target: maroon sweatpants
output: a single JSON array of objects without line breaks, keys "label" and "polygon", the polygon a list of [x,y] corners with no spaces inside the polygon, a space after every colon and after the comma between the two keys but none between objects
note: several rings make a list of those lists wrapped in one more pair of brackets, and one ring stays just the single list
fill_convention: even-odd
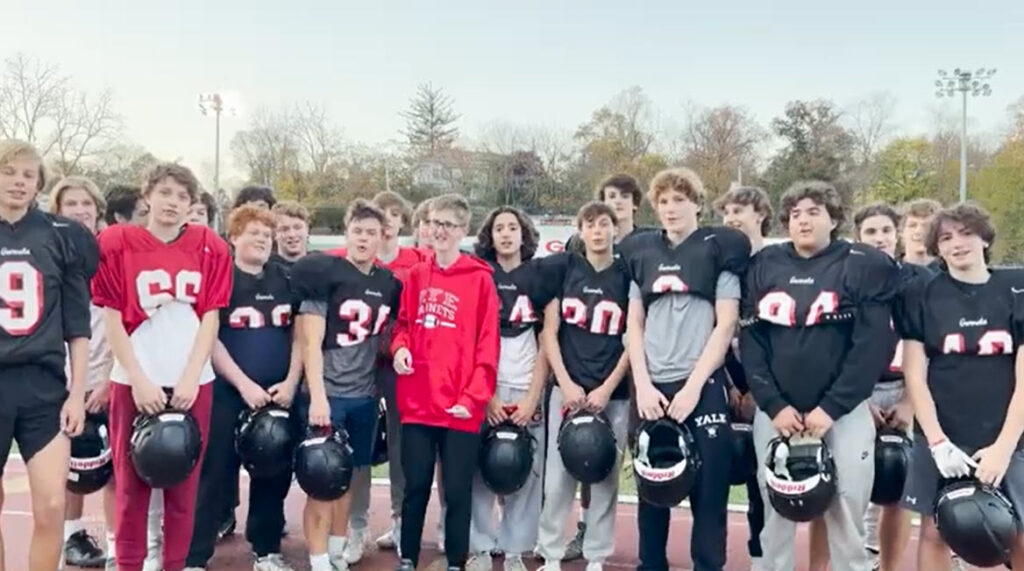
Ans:
[{"label": "maroon sweatpants", "polygon": [[[114,470],[116,523],[115,538],[118,571],[141,571],[147,552],[147,518],[152,490],[136,473],[130,457],[132,425],[137,413],[130,386],[113,383],[111,388],[109,422]],[[212,382],[200,386],[196,400],[191,410],[200,427],[203,451],[199,463],[184,482],[174,487],[155,491],[164,493],[163,542],[163,570],[168,571],[180,571],[184,568],[193,529],[196,499],[202,460],[206,446],[212,400]]]}]

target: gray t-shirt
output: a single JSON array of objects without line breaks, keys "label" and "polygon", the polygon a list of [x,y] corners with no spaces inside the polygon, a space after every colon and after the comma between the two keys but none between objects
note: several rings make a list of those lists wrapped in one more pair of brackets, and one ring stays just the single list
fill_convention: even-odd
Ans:
[{"label": "gray t-shirt", "polygon": [[[667,383],[685,380],[690,376],[715,326],[715,309],[713,303],[703,298],[687,293],[663,294],[653,301],[646,311],[644,342],[648,370],[653,383]],[[741,291],[739,277],[729,272],[721,272],[716,283],[716,299],[740,299]],[[633,281],[630,288],[630,299],[642,299],[640,287]]]},{"label": "gray t-shirt", "polygon": [[[375,382],[377,359],[382,337],[378,335],[371,335],[363,342],[353,346],[335,348],[324,351],[323,358],[323,375],[327,397],[334,398],[358,398],[375,396]],[[321,301],[305,300],[300,304],[300,313],[318,315],[327,318],[328,304]]]}]

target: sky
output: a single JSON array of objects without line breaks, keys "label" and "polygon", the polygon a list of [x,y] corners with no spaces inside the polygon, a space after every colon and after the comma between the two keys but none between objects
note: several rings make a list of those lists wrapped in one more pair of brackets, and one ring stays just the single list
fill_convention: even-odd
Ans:
[{"label": "sky", "polygon": [[1006,106],[1024,96],[1024,2],[1012,0],[962,2],[906,0],[835,2],[734,0],[730,2],[526,0],[509,3],[451,0],[441,2],[210,0],[148,1],[14,0],[0,10],[0,59],[18,51],[57,65],[86,91],[113,90],[116,110],[125,117],[128,137],[163,159],[181,159],[209,177],[214,153],[214,120],[199,113],[199,93],[218,91],[237,95],[239,114],[222,118],[222,180],[238,174],[227,145],[233,133],[245,127],[248,112],[260,107],[278,108],[306,101],[324,104],[348,140],[374,144],[400,138],[401,112],[420,83],[431,82],[454,98],[462,134],[472,139],[493,122],[572,130],[622,90],[638,84],[650,98],[667,126],[685,120],[687,106],[742,105],[765,125],[792,100],[825,97],[845,107],[874,92],[889,91],[897,102],[893,120],[900,133],[928,133],[938,112],[959,118],[960,101],[934,98],[937,69],[996,67],[992,97],[969,100],[969,129],[993,138],[1006,121]]}]

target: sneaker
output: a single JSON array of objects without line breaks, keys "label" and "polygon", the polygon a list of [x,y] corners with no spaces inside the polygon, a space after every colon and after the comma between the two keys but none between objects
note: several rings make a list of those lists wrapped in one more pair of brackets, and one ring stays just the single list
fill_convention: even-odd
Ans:
[{"label": "sneaker", "polygon": [[148,549],[146,558],[143,567],[143,571],[162,571],[163,567],[162,552],[162,544],[156,544],[156,546],[151,545]]},{"label": "sneaker", "polygon": [[282,555],[278,553],[273,553],[265,556],[256,558],[253,568],[253,571],[293,571],[293,567],[287,564]]},{"label": "sneaker", "polygon": [[391,527],[388,532],[376,539],[375,543],[379,549],[389,550],[396,549],[400,541],[400,533],[401,527],[399,518],[392,518],[392,522]]},{"label": "sneaker", "polygon": [[578,527],[577,532],[566,548],[562,561],[573,561],[581,558],[583,554],[583,542],[586,529],[586,524],[583,522],[578,522]]},{"label": "sneaker", "polygon": [[506,557],[505,558],[503,564],[504,571],[529,571],[523,560],[521,555],[511,555]]},{"label": "sneaker", "polygon": [[106,557],[104,552],[99,546],[97,540],[88,534],[85,529],[76,532],[69,537],[65,543],[64,548],[64,556],[66,564],[74,566],[89,568],[98,568],[103,567],[106,561]]},{"label": "sneaker", "polygon": [[585,571],[603,571],[603,562],[588,562],[585,568]]},{"label": "sneaker", "polygon": [[206,571],[206,567],[187,567],[182,570],[184,571]]},{"label": "sneaker", "polygon": [[227,537],[234,535],[236,529],[237,523],[234,513],[232,512],[221,524],[218,530],[217,537],[217,541],[221,541]]},{"label": "sneaker", "polygon": [[491,571],[493,564],[492,556],[487,552],[479,552],[471,555],[465,564],[465,571]]},{"label": "sneaker", "polygon": [[354,564],[359,562],[362,558],[364,554],[365,536],[367,531],[363,530],[354,530],[349,537],[344,552],[344,557],[348,564]]},{"label": "sneaker", "polygon": [[415,566],[410,559],[402,559],[396,568],[396,571],[415,571]]},{"label": "sneaker", "polygon": [[561,571],[560,562],[554,561],[549,562],[545,562],[545,564],[539,567],[537,571]]}]

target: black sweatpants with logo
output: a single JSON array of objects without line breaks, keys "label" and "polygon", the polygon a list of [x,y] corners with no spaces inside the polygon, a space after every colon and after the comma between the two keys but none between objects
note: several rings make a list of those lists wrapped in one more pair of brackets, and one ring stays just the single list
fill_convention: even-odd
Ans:
[{"label": "black sweatpants with logo", "polygon": [[[693,521],[690,545],[694,571],[721,571],[726,563],[727,511],[732,453],[727,388],[723,372],[719,371],[704,385],[698,405],[684,423],[693,434],[702,463],[689,498]],[[672,509],[648,504],[641,500],[638,505],[639,559],[638,571],[667,571],[669,567],[666,551]],[[682,387],[686,381],[654,385],[670,400]],[[634,403],[631,412],[635,428],[640,420]]]}]

